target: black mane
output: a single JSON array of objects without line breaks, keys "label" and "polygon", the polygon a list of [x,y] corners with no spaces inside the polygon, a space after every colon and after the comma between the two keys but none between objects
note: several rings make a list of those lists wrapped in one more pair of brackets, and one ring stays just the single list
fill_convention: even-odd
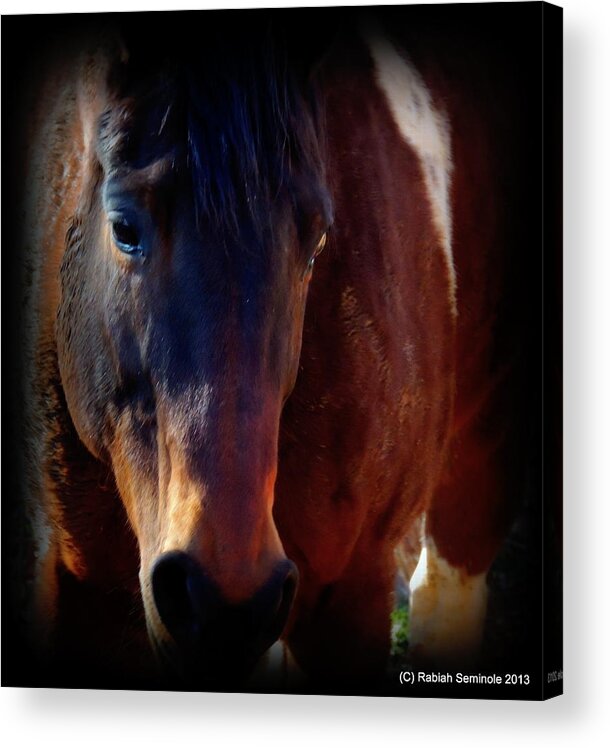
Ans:
[{"label": "black mane", "polygon": [[111,108],[101,120],[100,143],[120,163],[139,168],[168,153],[176,154],[176,168],[186,168],[190,172],[198,218],[209,222],[218,229],[235,232],[245,219],[260,233],[269,219],[270,207],[281,192],[294,201],[293,186],[296,181],[310,178],[319,179],[323,171],[318,122],[318,104],[316,94],[298,59],[289,55],[285,34],[268,23],[255,21],[235,29],[226,24],[209,23],[204,30],[194,34],[183,22],[179,28],[169,29],[165,40],[139,40],[133,29],[124,33],[127,60],[114,66],[110,82],[118,99],[120,116]]}]

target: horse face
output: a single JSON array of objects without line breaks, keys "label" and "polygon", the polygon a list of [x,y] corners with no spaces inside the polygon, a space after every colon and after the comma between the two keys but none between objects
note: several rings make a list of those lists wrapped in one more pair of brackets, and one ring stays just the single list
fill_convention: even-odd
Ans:
[{"label": "horse face", "polygon": [[214,675],[226,668],[233,678],[239,669],[247,670],[283,630],[296,587],[296,568],[285,556],[272,516],[279,421],[282,406],[296,379],[306,296],[314,258],[324,245],[329,212],[321,178],[313,173],[293,173],[288,185],[260,207],[265,220],[258,223],[248,215],[232,227],[198,208],[195,184],[184,153],[175,146],[143,164],[127,160],[119,144],[128,139],[133,125],[118,106],[106,116],[105,127],[113,117],[115,138],[100,141],[77,217],[70,232],[61,272],[62,295],[57,324],[59,364],[68,406],[79,435],[94,455],[110,463],[141,553],[140,580],[150,638],[156,650],[184,671]]}]

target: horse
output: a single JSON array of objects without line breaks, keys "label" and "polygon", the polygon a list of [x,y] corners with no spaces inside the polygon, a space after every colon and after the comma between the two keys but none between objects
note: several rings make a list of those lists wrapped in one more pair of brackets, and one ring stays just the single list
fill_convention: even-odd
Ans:
[{"label": "horse", "polygon": [[500,187],[506,167],[492,133],[505,132],[491,99],[485,107],[464,81],[473,70],[465,60],[449,74],[440,52],[413,37],[405,48],[377,21],[349,23],[330,39],[302,42],[283,25],[286,15],[260,12],[240,17],[178,14],[144,28],[133,18],[92,42],[88,34],[63,45],[42,84],[29,119],[26,223],[32,279],[26,355],[30,506],[35,549],[31,636],[57,679],[57,662],[75,683],[154,683],[157,669],[186,686],[233,688],[245,683],[275,642],[317,688],[363,688],[382,679],[388,662],[393,591],[398,567],[411,578],[410,646],[413,656],[440,663],[469,661],[480,649],[486,610],[486,575],[510,524],[511,489],[507,476],[515,351],[500,334],[509,243]]}]

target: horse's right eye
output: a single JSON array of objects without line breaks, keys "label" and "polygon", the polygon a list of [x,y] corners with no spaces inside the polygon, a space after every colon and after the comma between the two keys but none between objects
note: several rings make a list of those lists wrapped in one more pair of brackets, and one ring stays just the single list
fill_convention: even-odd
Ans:
[{"label": "horse's right eye", "polygon": [[112,226],[112,230],[113,238],[118,248],[123,252],[129,254],[141,253],[140,238],[137,230],[123,219],[113,221]]}]

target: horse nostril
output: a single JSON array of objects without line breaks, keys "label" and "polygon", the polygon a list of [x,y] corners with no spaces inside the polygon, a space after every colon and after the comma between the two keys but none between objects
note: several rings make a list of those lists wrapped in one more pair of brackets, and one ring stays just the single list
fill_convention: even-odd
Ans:
[{"label": "horse nostril", "polygon": [[153,567],[151,577],[153,597],[159,617],[177,646],[183,668],[192,668],[195,673],[205,672],[212,677],[220,677],[225,670],[233,672],[244,671],[253,666],[259,656],[279,638],[286,624],[295,594],[298,577],[296,566],[286,559],[277,564],[264,585],[250,598],[242,602],[230,603],[223,597],[218,587],[206,574],[204,569],[187,554],[177,550],[160,555]]},{"label": "horse nostril", "polygon": [[211,586],[206,584],[202,572],[194,561],[185,553],[174,551],[162,555],[154,565],[152,573],[152,585],[153,595],[159,616],[170,634],[176,639],[199,637],[204,621],[204,613],[207,608],[208,613],[212,608],[215,596]]},{"label": "horse nostril", "polygon": [[270,590],[275,596],[275,604],[272,609],[273,614],[264,632],[265,645],[270,646],[281,635],[287,621],[294,598],[298,581],[298,572],[296,566],[290,560],[285,560],[278,567],[266,587],[265,591]]},{"label": "horse nostril", "polygon": [[280,605],[280,609],[286,607],[288,612],[292,604],[296,591],[298,580],[298,572],[296,566],[291,562],[289,562],[290,566],[282,589],[282,599]]}]

